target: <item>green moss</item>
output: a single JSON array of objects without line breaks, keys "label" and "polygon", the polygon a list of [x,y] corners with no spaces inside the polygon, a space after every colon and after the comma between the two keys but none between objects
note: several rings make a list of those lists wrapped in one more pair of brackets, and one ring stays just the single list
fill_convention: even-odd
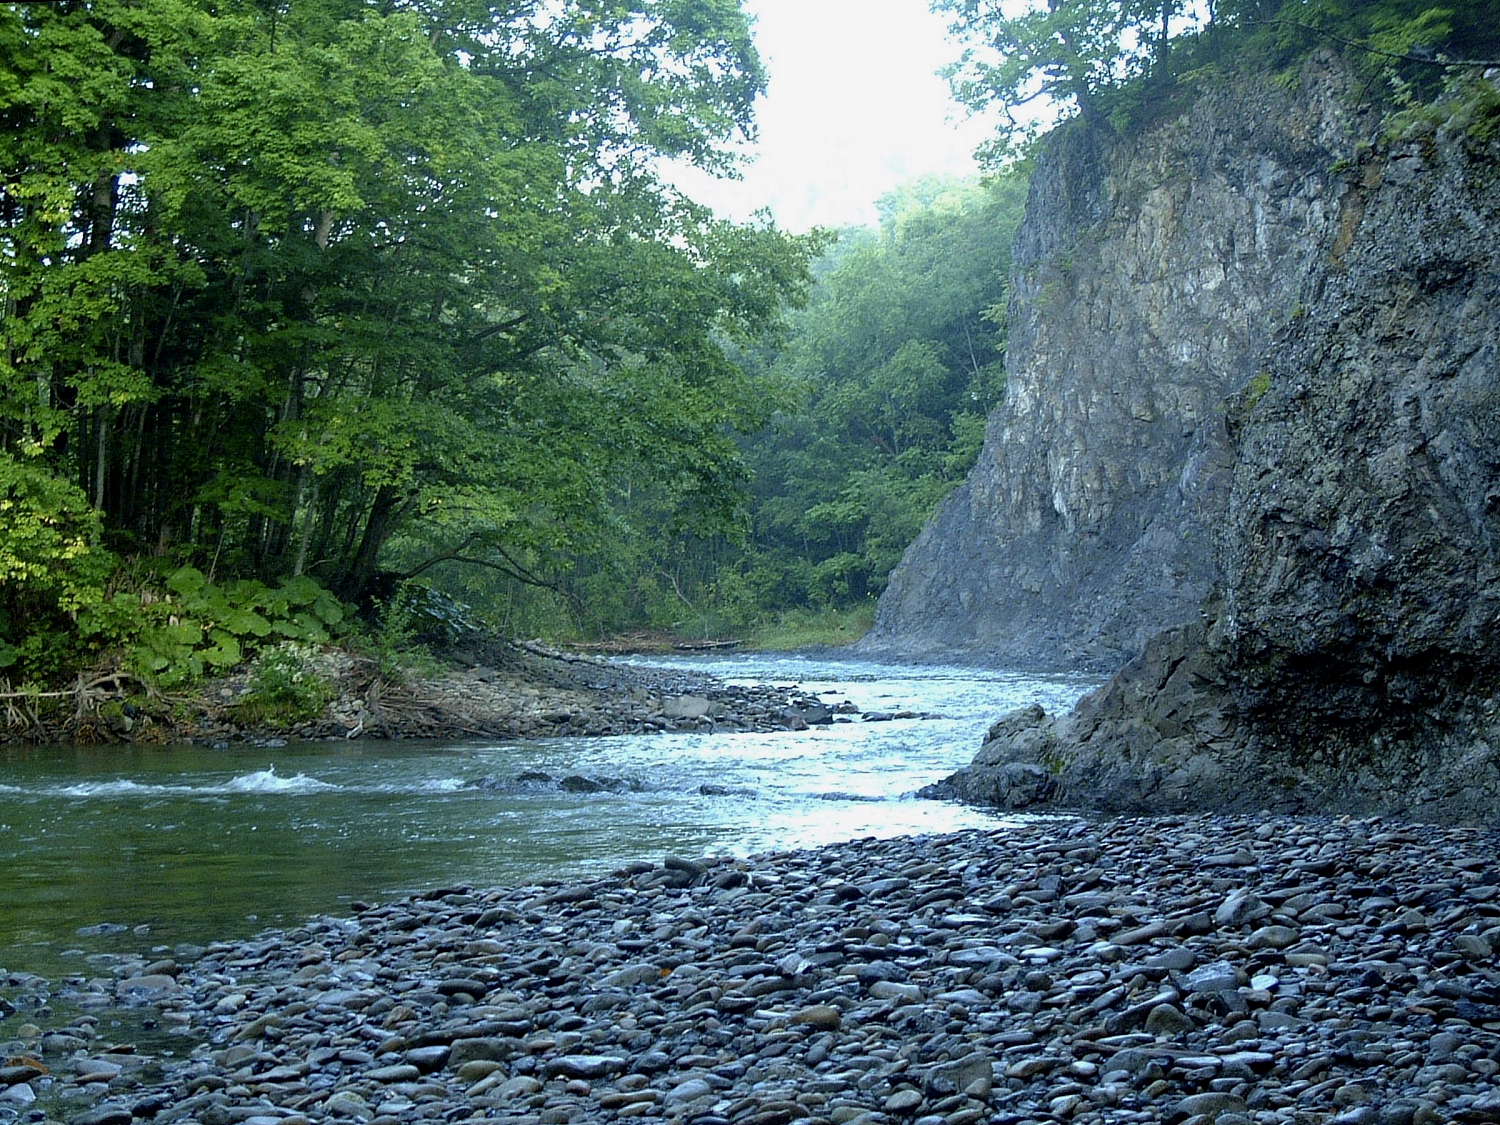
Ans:
[{"label": "green moss", "polygon": [[1271,386],[1271,377],[1269,372],[1261,371],[1250,380],[1246,388],[1246,400],[1249,408],[1254,409],[1269,390]]}]

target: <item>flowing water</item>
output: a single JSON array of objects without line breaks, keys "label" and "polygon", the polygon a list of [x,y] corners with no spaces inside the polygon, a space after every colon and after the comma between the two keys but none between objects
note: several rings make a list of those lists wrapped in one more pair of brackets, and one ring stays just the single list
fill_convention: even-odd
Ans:
[{"label": "flowing water", "polygon": [[[839,723],[802,732],[661,735],[501,742],[295,744],[276,749],[195,747],[0,748],[0,967],[52,976],[79,971],[83,954],[148,950],[243,935],[349,904],[450,884],[501,885],[607,869],[627,860],[807,847],[861,836],[940,832],[998,822],[983,811],[912,797],[915,790],[967,763],[996,714],[1035,700],[1051,711],[1069,706],[1092,682],[973,669],[752,655],[657,662],[696,669],[742,683],[799,683],[833,703],[847,699],[864,711],[918,710],[941,718]],[[615,779],[626,791],[578,793],[514,779],[527,772]]]}]

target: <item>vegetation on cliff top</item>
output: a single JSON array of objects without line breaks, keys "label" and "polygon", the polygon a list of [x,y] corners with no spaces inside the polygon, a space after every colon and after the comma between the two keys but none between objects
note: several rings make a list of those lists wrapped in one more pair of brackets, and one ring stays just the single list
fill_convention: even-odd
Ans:
[{"label": "vegetation on cliff top", "polygon": [[1233,67],[1275,72],[1320,47],[1335,47],[1364,68],[1370,80],[1365,94],[1399,107],[1433,97],[1449,77],[1500,56],[1500,27],[1487,0],[1230,0],[1033,0],[1021,5],[995,0],[933,0],[933,9],[951,16],[951,31],[964,50],[948,72],[956,97],[974,109],[998,109],[1008,123],[986,151],[998,163],[1024,150],[1058,119],[1076,115],[1123,131],[1174,109],[1194,88]]}]

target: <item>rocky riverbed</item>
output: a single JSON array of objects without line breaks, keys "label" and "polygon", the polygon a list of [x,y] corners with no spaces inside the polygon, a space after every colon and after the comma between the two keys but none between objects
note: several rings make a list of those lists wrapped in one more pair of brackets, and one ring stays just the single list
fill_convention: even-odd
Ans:
[{"label": "rocky riverbed", "polygon": [[803,730],[855,711],[853,707],[819,698],[790,685],[730,685],[711,676],[571,654],[532,643],[491,645],[481,658],[470,658],[449,671],[396,684],[360,677],[355,670],[333,678],[342,688],[323,718],[288,732],[299,738],[420,738],[597,736],[675,731],[738,731]]},{"label": "rocky riverbed", "polygon": [[[491,890],[455,887],[248,940],[118,961],[111,975],[49,984],[0,974],[13,1015],[0,1045],[0,1118],[119,1125],[133,1122],[296,1125],[312,1122],[598,1122],[635,1117],[707,1125],[784,1123],[1150,1122],[1379,1125],[1500,1120],[1500,838],[1492,831],[1369,821],[1198,817],[1090,822],[1065,819],[947,836],[873,840],[744,860],[641,861],[594,881]],[[141,1006],[187,1057],[158,1057],[112,1038],[90,1014],[53,1027],[39,1013],[63,1003],[84,1012],[124,1002]]]},{"label": "rocky riverbed", "polygon": [[275,748],[288,740],[513,738],[642,734],[666,731],[753,731],[804,730],[856,712],[850,704],[816,697],[792,685],[734,685],[705,674],[621,662],[567,652],[535,642],[509,642],[487,637],[464,646],[450,646],[440,667],[383,674],[373,660],[331,645],[310,655],[310,670],[327,684],[331,698],[316,717],[292,721],[265,718],[246,706],[255,694],[249,667],[181,697],[142,699],[140,706],[71,706],[57,722],[0,721],[0,741],[193,743],[220,746],[243,742]]}]

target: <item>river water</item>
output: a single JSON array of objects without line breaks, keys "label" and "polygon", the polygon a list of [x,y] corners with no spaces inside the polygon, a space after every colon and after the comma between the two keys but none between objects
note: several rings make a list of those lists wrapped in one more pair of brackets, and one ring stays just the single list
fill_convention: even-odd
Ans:
[{"label": "river water", "polygon": [[[912,797],[914,791],[968,762],[989,723],[1002,711],[1034,701],[1050,710],[1065,709],[1094,682],[981,669],[750,655],[651,662],[695,669],[741,683],[799,683],[832,703],[849,699],[863,712],[912,710],[941,718],[843,722],[802,732],[658,735],[500,742],[294,744],[280,748],[0,747],[0,968],[54,977],[77,972],[89,953],[139,952],[244,935],[347,905],[450,884],[503,885],[608,869],[626,860],[806,847],[865,836],[940,832],[1004,822],[980,810]],[[527,772],[615,779],[631,791],[576,793],[514,779]]]}]

